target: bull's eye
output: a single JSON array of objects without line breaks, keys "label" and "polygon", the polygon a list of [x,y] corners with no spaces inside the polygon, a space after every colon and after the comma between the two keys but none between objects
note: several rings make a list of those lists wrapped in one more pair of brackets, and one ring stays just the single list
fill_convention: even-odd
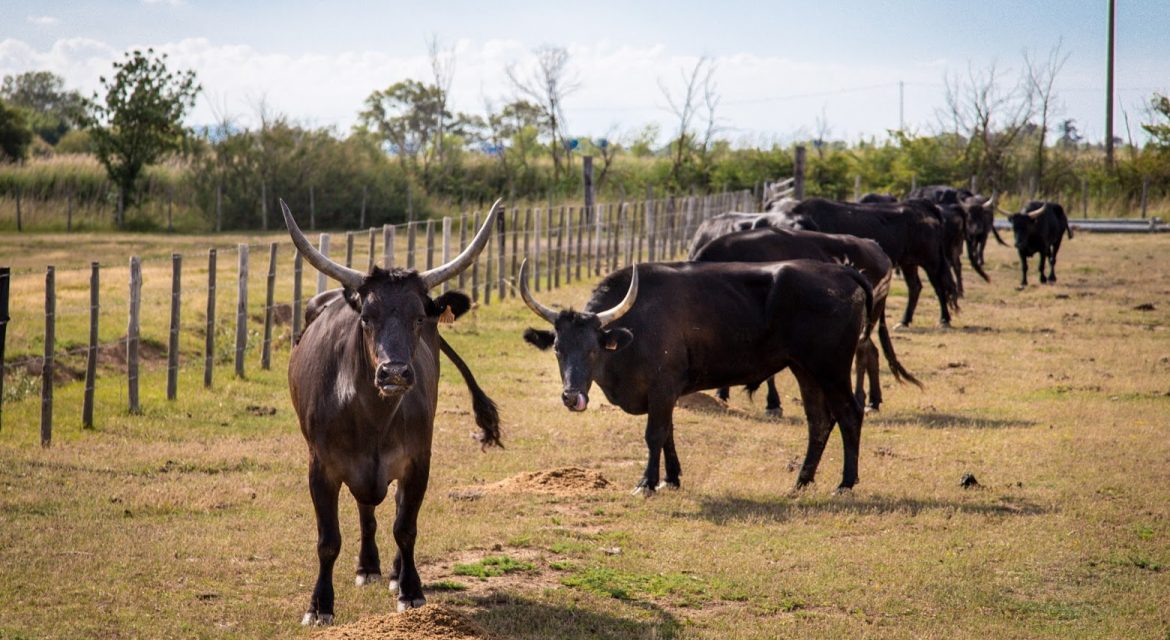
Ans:
[{"label": "bull's eye", "polygon": [[415,320],[415,326],[420,328],[423,324],[425,320],[425,316],[418,316]]},{"label": "bull's eye", "polygon": [[362,327],[368,327],[370,323],[370,319],[368,316],[364,314],[360,316],[360,322]]}]

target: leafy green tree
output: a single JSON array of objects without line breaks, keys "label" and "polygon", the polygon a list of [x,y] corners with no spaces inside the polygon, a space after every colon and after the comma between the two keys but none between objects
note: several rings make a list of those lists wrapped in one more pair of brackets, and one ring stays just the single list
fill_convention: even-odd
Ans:
[{"label": "leafy green tree", "polygon": [[0,100],[0,161],[19,161],[25,158],[33,135],[28,125],[26,114],[20,109],[6,105],[4,101]]},{"label": "leafy green tree", "polygon": [[110,178],[117,186],[123,207],[134,203],[140,177],[146,166],[156,163],[168,154],[181,150],[190,133],[183,123],[183,118],[194,104],[199,88],[193,71],[172,72],[166,68],[166,54],[156,55],[153,49],[128,51],[123,61],[114,63],[115,75],[111,78],[101,77],[104,97],[95,92],[92,98],[85,100],[85,122],[91,130],[95,152]]},{"label": "leafy green tree", "polygon": [[78,127],[83,116],[82,97],[77,91],[65,91],[62,77],[46,71],[32,71],[13,76],[5,76],[0,87],[0,97],[12,104],[27,110],[30,128],[49,145],[56,145],[62,136]]},{"label": "leafy green tree", "polygon": [[1170,151],[1170,96],[1155,93],[1150,102],[1150,114],[1154,121],[1141,125],[1153,139],[1153,144],[1162,151]]},{"label": "leafy green tree", "polygon": [[366,108],[359,115],[360,126],[375,134],[388,146],[388,150],[398,158],[403,167],[421,171],[424,184],[429,185],[431,162],[438,155],[440,130],[443,122],[451,120],[451,114],[444,110],[442,92],[438,87],[409,79],[394,84],[384,90],[375,91],[368,96],[365,103]]}]

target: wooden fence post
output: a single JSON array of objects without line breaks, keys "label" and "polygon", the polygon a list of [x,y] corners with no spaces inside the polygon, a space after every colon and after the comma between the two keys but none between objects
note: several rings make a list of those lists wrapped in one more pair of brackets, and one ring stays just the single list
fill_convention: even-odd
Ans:
[{"label": "wooden fence post", "polygon": [[204,372],[204,386],[209,389],[212,385],[216,332],[215,322],[216,312],[216,289],[217,251],[214,247],[208,251],[208,290],[206,312],[205,345]]},{"label": "wooden fence post", "polygon": [[[467,217],[465,212],[462,212],[458,218],[459,234],[459,251],[461,252],[465,249],[467,241]],[[460,271],[458,278],[458,286],[459,290],[464,290],[466,281],[466,269]]]},{"label": "wooden fence post", "polygon": [[[448,216],[442,217],[442,245],[441,252],[442,264],[447,264],[451,258],[450,254],[451,230],[452,219]],[[444,294],[449,288],[448,283],[445,280],[441,290]]]},{"label": "wooden fence post", "polygon": [[645,217],[645,231],[647,242],[647,257],[650,262],[656,261],[656,249],[655,234],[656,226],[654,202],[651,200],[652,196],[652,188],[649,184],[647,187],[647,207]]},{"label": "wooden fence post", "polygon": [[[215,226],[216,233],[222,231],[222,181],[218,181],[216,187],[216,198],[215,203],[216,227]],[[121,209],[121,195],[120,197],[119,209]],[[119,229],[122,224],[119,223]],[[119,212],[119,217],[122,215]]]},{"label": "wooden fence post", "polygon": [[[491,293],[493,285],[493,274],[494,250],[495,240],[492,236],[494,230],[489,229],[489,234],[487,241],[486,254],[487,252],[483,300],[485,305],[490,305],[491,301]],[[488,214],[490,217],[490,209]]]},{"label": "wooden fence post", "polygon": [[10,267],[0,267],[0,429],[2,429],[3,421],[3,393],[5,368],[4,362],[7,326],[9,319],[9,302],[11,271]]},{"label": "wooden fence post", "polygon": [[[471,278],[471,295],[473,303],[479,301],[479,258],[478,255],[472,263],[471,269],[472,273]],[[479,215],[477,211],[473,216],[472,221],[474,230],[478,231],[479,227]]]},{"label": "wooden fence post", "polygon": [[1088,209],[1089,193],[1087,179],[1083,178],[1081,179],[1082,197],[1082,217],[1087,219]]},{"label": "wooden fence post", "polygon": [[498,293],[499,299],[502,303],[506,296],[506,283],[507,279],[506,264],[506,207],[497,217],[498,261],[497,269],[498,285]]},{"label": "wooden fence post", "polygon": [[[519,208],[513,206],[510,224],[512,242],[511,265],[510,277],[514,287],[518,285],[517,280],[518,276],[519,254]],[[513,289],[514,292],[518,290]]]},{"label": "wooden fence post", "polygon": [[315,190],[313,185],[310,185],[309,189],[310,203],[310,230],[316,230],[315,202]]},{"label": "wooden fence post", "polygon": [[[262,225],[262,230],[267,231],[268,229],[268,213],[266,189],[266,183],[263,179],[261,182],[261,203]],[[168,227],[169,225],[169,212],[168,214]]]},{"label": "wooden fence post", "polygon": [[142,282],[140,258],[135,256],[130,258],[130,283],[129,318],[127,330],[128,406],[130,414],[137,414],[141,412],[139,401],[138,372],[141,290]]},{"label": "wooden fence post", "polygon": [[859,201],[861,196],[861,176],[856,173],[854,181],[854,202]]},{"label": "wooden fence post", "polygon": [[363,184],[362,189],[362,196],[360,208],[360,216],[359,227],[366,227],[366,213],[368,189],[367,185]]},{"label": "wooden fence post", "polygon": [[541,271],[542,235],[541,235],[543,215],[541,209],[537,208],[532,211],[533,215],[533,225],[525,225],[531,232],[533,243],[533,251],[531,255],[533,256],[533,284],[537,293],[541,292]]},{"label": "wooden fence post", "polygon": [[179,329],[181,302],[181,255],[177,253],[172,253],[172,262],[171,310],[169,328],[167,377],[167,387],[166,394],[167,400],[175,400],[177,396],[177,380],[179,361]]},{"label": "wooden fence post", "polygon": [[587,232],[587,228],[585,224],[587,209],[583,207],[579,210],[576,225],[576,234],[575,279],[580,280],[582,276],[582,265],[583,237]]},{"label": "wooden fence post", "polygon": [[394,266],[395,256],[396,228],[390,224],[383,224],[383,264],[384,268],[389,269]]},{"label": "wooden fence post", "polygon": [[302,319],[302,287],[303,257],[300,252],[294,249],[294,274],[293,295],[292,310],[293,342],[297,340],[301,331]]},{"label": "wooden fence post", "polygon": [[798,200],[803,200],[805,192],[805,177],[806,149],[802,144],[795,147],[794,180],[793,186],[794,190],[793,196]]},{"label": "wooden fence post", "polygon": [[352,269],[354,242],[354,235],[352,231],[346,231],[346,253],[345,266]]},{"label": "wooden fence post", "polygon": [[44,357],[42,371],[41,443],[42,447],[49,447],[51,443],[52,431],[54,357],[55,337],[55,271],[53,266],[48,266],[46,271],[45,296],[45,328]]},{"label": "wooden fence post", "polygon": [[100,309],[100,290],[99,263],[91,261],[89,340],[88,344],[82,417],[82,425],[86,428],[92,428],[94,424],[93,417],[97,359],[99,315]]},{"label": "wooden fence post", "polygon": [[553,241],[553,207],[551,205],[547,207],[546,214],[546,227],[545,231],[546,239],[546,289],[550,292],[553,288],[554,274],[556,271],[555,251]]},{"label": "wooden fence post", "polygon": [[262,369],[267,370],[271,369],[271,349],[273,318],[274,291],[276,278],[277,252],[277,243],[270,243],[270,258],[266,284],[265,312],[263,341],[262,345],[261,364]]},{"label": "wooden fence post", "polygon": [[377,228],[372,227],[368,229],[368,258],[367,273],[371,273],[375,265],[376,239]]},{"label": "wooden fence post", "polygon": [[[521,262],[529,258],[530,254],[530,234],[532,227],[532,208],[526,208],[525,212],[523,230],[523,252],[521,258]],[[519,275],[517,271],[517,279]],[[517,287],[519,284],[517,281]]]},{"label": "wooden fence post", "polygon": [[239,378],[244,378],[244,355],[247,337],[247,295],[248,257],[249,249],[247,244],[238,244],[238,293],[236,319],[235,364],[235,375]]},{"label": "wooden fence post", "polygon": [[434,267],[434,245],[435,239],[433,219],[427,219],[425,228],[426,244],[426,252],[425,261],[426,269],[429,270]]},{"label": "wooden fence post", "polygon": [[21,196],[21,187],[18,185],[15,190],[16,224],[18,233],[22,231],[22,219]]},{"label": "wooden fence post", "polygon": [[1144,219],[1147,217],[1148,193],[1149,181],[1149,177],[1143,177],[1141,196],[1141,218]]},{"label": "wooden fence post", "polygon": [[416,224],[415,221],[409,221],[407,228],[407,252],[406,269],[415,269],[416,228]]},{"label": "wooden fence post", "polygon": [[[329,257],[330,234],[326,233],[321,233],[319,237],[319,252],[326,257]],[[323,272],[318,271],[316,293],[319,294],[325,291],[327,286],[327,278]]]},{"label": "wooden fence post", "polygon": [[565,207],[562,205],[559,209],[556,238],[555,262],[554,275],[554,287],[549,288],[560,288],[561,284],[561,270],[564,257],[565,223]]},{"label": "wooden fence post", "polygon": [[561,227],[563,232],[566,236],[564,245],[565,285],[572,283],[573,269],[573,224],[572,220],[574,212],[574,207],[570,206],[566,217],[564,213],[564,207],[562,207],[562,214],[563,218]]}]

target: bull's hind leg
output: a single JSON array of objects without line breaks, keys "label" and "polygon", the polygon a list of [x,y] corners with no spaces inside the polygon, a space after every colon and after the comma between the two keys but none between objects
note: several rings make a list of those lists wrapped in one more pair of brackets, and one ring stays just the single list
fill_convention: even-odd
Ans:
[{"label": "bull's hind leg", "polygon": [[1060,247],[1060,243],[1058,242],[1050,248],[1049,257],[1049,283],[1056,283],[1055,265],[1058,251]]},{"label": "bull's hind leg", "polygon": [[429,459],[414,461],[403,478],[399,479],[395,496],[397,509],[393,531],[398,550],[391,582],[391,589],[398,588],[398,611],[422,606],[426,602],[414,559],[414,550],[417,534],[417,519],[427,487],[429,476]]},{"label": "bull's hind leg", "polygon": [[361,531],[361,546],[356,570],[355,585],[360,586],[378,583],[381,578],[380,559],[376,539],[377,524],[374,506],[358,503],[359,520]]},{"label": "bull's hind leg", "polygon": [[808,425],[808,443],[805,457],[794,488],[800,489],[814,482],[816,471],[833,427],[832,415],[827,406],[824,394],[819,384],[806,373],[798,373],[794,372],[800,387],[802,400]]},{"label": "bull's hind leg", "polygon": [[826,391],[827,406],[840,426],[844,450],[844,466],[842,480],[837,490],[838,493],[851,490],[858,480],[858,468],[860,441],[863,414],[861,406],[849,392],[846,378]]},{"label": "bull's hind leg", "polygon": [[716,392],[716,397],[724,402],[729,402],[729,387],[719,387]]},{"label": "bull's hind leg", "polygon": [[777,389],[774,375],[768,378],[766,382],[767,386],[766,405],[765,414],[770,417],[779,418],[783,416],[783,412],[780,397]]},{"label": "bull's hind leg", "polygon": [[900,325],[907,327],[911,324],[923,285],[916,266],[909,266],[903,269],[903,276],[907,286],[908,294],[907,305]]},{"label": "bull's hind leg", "polygon": [[302,620],[302,625],[327,625],[332,623],[334,615],[334,590],[332,582],[333,568],[341,546],[341,537],[338,519],[338,498],[340,485],[329,480],[317,459],[310,462],[309,479],[309,486],[317,522],[318,534],[317,548],[319,563],[319,570],[310,605]]},{"label": "bull's hind leg", "polygon": [[669,433],[663,448],[664,456],[665,477],[663,481],[657,485],[656,490],[669,489],[678,489],[682,486],[680,482],[681,466],[676,452],[673,430],[673,424],[671,424]]},{"label": "bull's hind leg", "polygon": [[[854,394],[859,404],[864,405],[866,410],[878,411],[883,400],[879,377],[879,357],[877,347],[870,338],[859,343],[856,360],[856,381]],[[864,389],[864,378],[868,378],[869,389],[868,402]]]}]

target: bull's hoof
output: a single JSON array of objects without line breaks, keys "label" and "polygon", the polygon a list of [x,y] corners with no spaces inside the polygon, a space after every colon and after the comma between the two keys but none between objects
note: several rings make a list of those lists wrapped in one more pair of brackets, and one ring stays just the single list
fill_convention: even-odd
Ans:
[{"label": "bull's hoof", "polygon": [[391,578],[388,583],[388,588],[391,593],[395,594],[399,592],[399,581],[395,578]]},{"label": "bull's hoof", "polygon": [[357,573],[355,577],[355,585],[359,587],[376,584],[380,582],[382,577],[380,573]]},{"label": "bull's hoof", "polygon": [[893,330],[896,331],[909,328],[909,324],[901,322],[899,322],[894,325]]},{"label": "bull's hoof", "polygon": [[778,407],[776,408],[769,408],[765,410],[765,416],[769,418],[778,419],[783,418],[783,412],[782,408]]},{"label": "bull's hoof", "polygon": [[864,412],[868,414],[869,413],[873,412],[875,413],[880,411],[880,404],[870,404],[864,406]]},{"label": "bull's hoof", "polygon": [[658,484],[655,490],[657,491],[666,490],[678,490],[682,487],[678,481],[674,481],[664,480]]},{"label": "bull's hoof", "polygon": [[843,485],[838,487],[833,491],[833,495],[838,496],[850,496],[853,494],[853,490],[852,486],[845,486]]},{"label": "bull's hoof", "polygon": [[939,327],[943,329],[947,329],[951,328],[951,323],[948,319],[948,321],[940,321],[939,323]]},{"label": "bull's hoof", "polygon": [[315,612],[306,612],[300,623],[304,626],[328,626],[332,625],[334,616],[331,614],[319,614]]},{"label": "bull's hoof", "polygon": [[417,598],[399,598],[397,602],[397,611],[400,613],[410,609],[421,607],[426,604],[426,599],[422,595]]},{"label": "bull's hoof", "polygon": [[655,488],[651,487],[646,484],[639,484],[630,494],[636,496],[640,495],[645,498],[651,498],[656,492]]}]

